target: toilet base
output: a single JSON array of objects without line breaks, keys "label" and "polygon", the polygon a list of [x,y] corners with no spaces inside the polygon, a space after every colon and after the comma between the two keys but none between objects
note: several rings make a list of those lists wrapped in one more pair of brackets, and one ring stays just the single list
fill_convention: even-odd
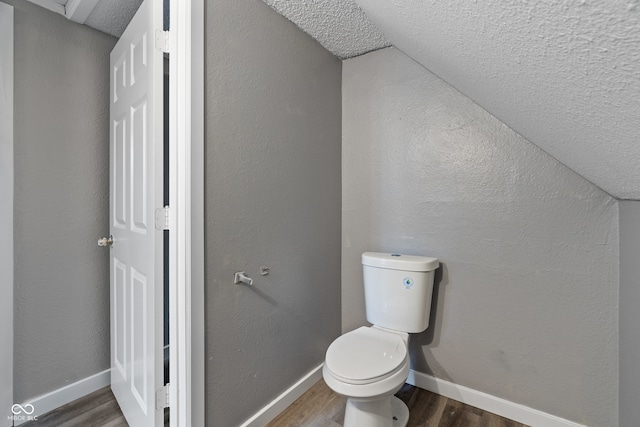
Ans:
[{"label": "toilet base", "polygon": [[409,411],[406,405],[398,398],[392,395],[380,399],[370,400],[356,400],[348,399],[346,405],[344,427],[360,427],[364,426],[371,427],[406,427],[409,417]]}]

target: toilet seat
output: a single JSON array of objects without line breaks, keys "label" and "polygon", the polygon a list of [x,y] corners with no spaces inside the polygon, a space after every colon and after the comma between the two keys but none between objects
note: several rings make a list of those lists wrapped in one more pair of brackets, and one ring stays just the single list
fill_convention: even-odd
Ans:
[{"label": "toilet seat", "polygon": [[408,361],[407,345],[400,335],[373,327],[361,327],[338,338],[331,344],[326,353],[325,366],[329,372],[335,379],[348,384],[368,384],[380,381],[393,375],[404,368]]}]

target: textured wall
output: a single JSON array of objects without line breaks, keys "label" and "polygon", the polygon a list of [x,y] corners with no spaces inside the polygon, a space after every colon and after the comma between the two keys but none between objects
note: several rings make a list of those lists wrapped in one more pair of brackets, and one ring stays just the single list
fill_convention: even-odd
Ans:
[{"label": "textured wall", "polygon": [[69,21],[61,16],[21,0],[10,0],[15,7],[15,247],[15,354],[14,377],[16,402],[32,398],[109,368],[109,253],[96,245],[97,238],[108,232],[109,95],[109,53],[117,40],[111,37]]},{"label": "textured wall", "polygon": [[14,189],[13,140],[13,39],[13,7],[0,2],[0,157],[0,198],[3,208],[0,212],[0,269],[3,273],[0,279],[0,293],[4,296],[0,309],[0,377],[0,426],[7,427],[13,424],[10,418],[12,414],[10,408],[14,402],[13,397],[13,268],[14,264],[13,255],[13,193]]},{"label": "textured wall", "polygon": [[617,426],[618,358],[618,206],[615,200],[546,154],[457,91],[394,48],[389,48],[343,62],[343,330],[350,330],[365,322],[360,254],[366,250],[389,251],[438,257],[443,264],[438,273],[430,329],[412,337],[411,352],[414,369],[589,426]]},{"label": "textured wall", "polygon": [[[205,193],[206,237],[206,323],[207,425],[225,427],[239,425],[323,361],[326,348],[340,333],[341,62],[289,22],[258,0],[218,0],[206,2],[206,189]],[[254,287],[233,285],[233,273],[244,270],[254,279]],[[260,276],[258,270],[263,264],[271,268],[269,276]]]},{"label": "textured wall", "polygon": [[620,206],[620,336],[620,405],[620,419],[619,425],[623,427],[637,425],[640,418],[640,371],[637,364],[640,359],[640,317],[638,307],[638,301],[640,301],[640,202],[634,201],[621,201]]},{"label": "textured wall", "polygon": [[542,1],[505,0],[495,2],[456,0],[443,2],[416,0],[356,0],[369,17],[393,44],[482,106],[525,137],[587,179],[618,198],[640,199],[640,170],[637,166],[640,150],[637,137],[640,132],[640,50],[640,4],[637,0],[588,1],[584,0]]}]

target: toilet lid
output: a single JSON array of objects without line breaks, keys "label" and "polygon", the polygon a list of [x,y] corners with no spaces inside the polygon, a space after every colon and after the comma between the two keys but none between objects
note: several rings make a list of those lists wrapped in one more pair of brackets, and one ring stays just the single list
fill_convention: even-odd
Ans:
[{"label": "toilet lid", "polygon": [[398,369],[404,363],[407,353],[406,345],[401,337],[390,332],[385,332],[375,328],[367,327],[362,327],[338,338],[328,348],[325,361],[328,368],[335,374],[348,380],[361,381],[384,376]]}]

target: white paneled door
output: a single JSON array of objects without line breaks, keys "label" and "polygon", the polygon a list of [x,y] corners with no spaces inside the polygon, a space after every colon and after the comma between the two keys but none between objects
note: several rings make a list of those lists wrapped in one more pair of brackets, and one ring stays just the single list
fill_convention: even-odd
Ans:
[{"label": "white paneled door", "polygon": [[112,236],[111,255],[111,388],[129,424],[136,427],[162,426],[163,412],[156,403],[156,392],[163,387],[163,254],[163,233],[156,224],[156,210],[163,207],[163,52],[156,47],[156,36],[162,41],[162,0],[144,0],[136,14],[111,53],[110,61],[110,231]]}]

